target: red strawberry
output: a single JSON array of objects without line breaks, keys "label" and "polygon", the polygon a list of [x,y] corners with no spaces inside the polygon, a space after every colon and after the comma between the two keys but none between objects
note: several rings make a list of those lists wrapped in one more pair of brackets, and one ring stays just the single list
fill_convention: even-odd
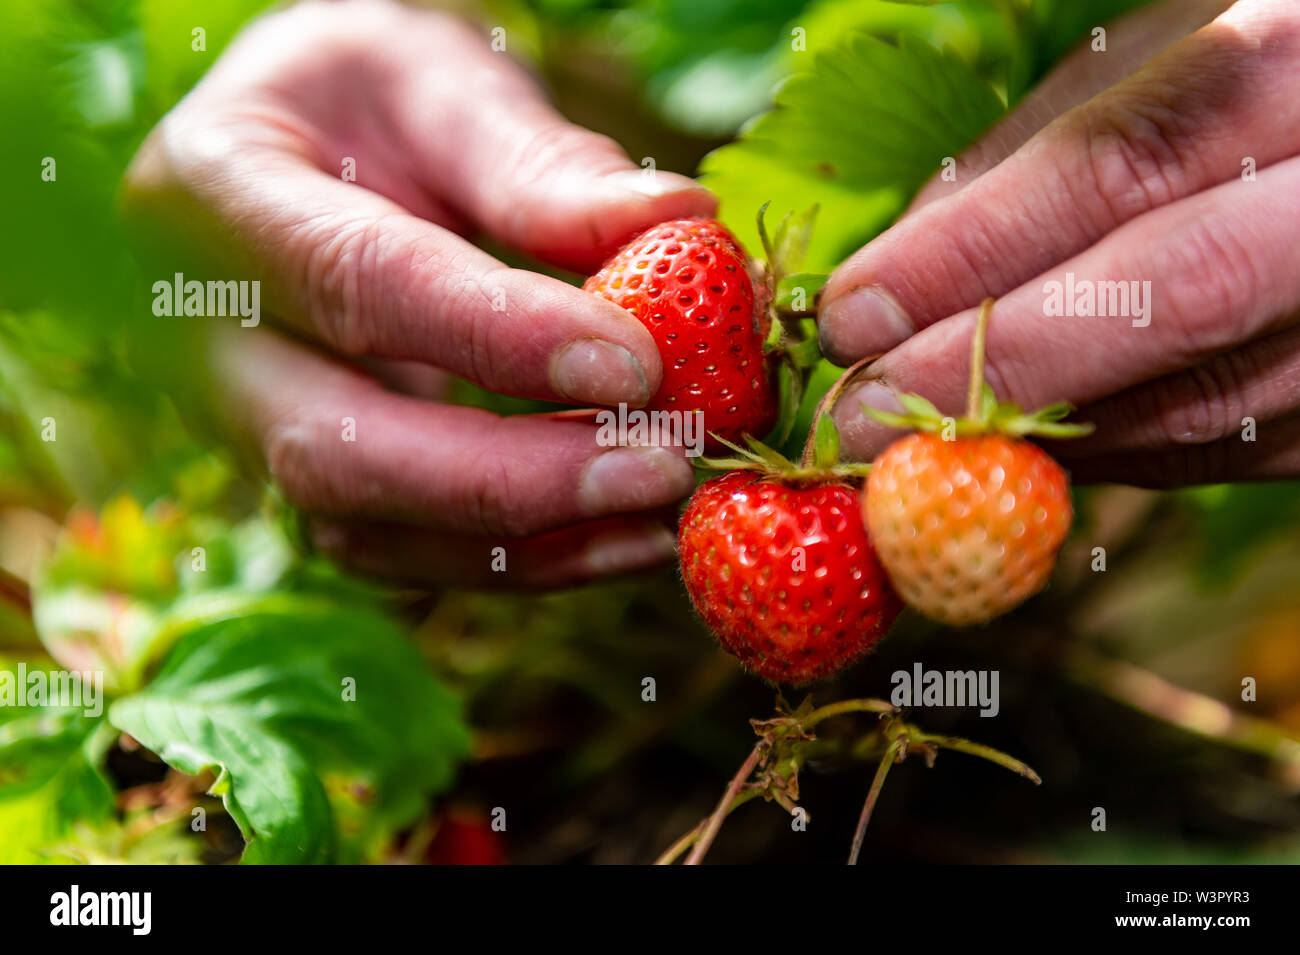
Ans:
[{"label": "red strawberry", "polygon": [[792,469],[788,476],[732,471],[705,483],[697,490],[680,521],[679,553],[684,581],[695,607],[725,650],[737,656],[745,667],[768,680],[799,685],[826,677],[863,656],[882,638],[901,608],[859,518],[861,490],[831,473],[818,476]]},{"label": "red strawberry", "polygon": [[[735,442],[745,433],[761,437],[774,426],[778,412],[776,378],[762,348],[768,328],[766,285],[754,282],[745,251],[726,227],[711,219],[693,218],[665,222],[634,238],[585,283],[584,289],[617,304],[635,315],[654,337],[663,360],[662,384],[647,406],[647,410],[703,411],[703,428]],[[716,442],[708,442],[709,451],[719,450]]]},{"label": "red strawberry", "polygon": [[1045,586],[1073,519],[1068,480],[1060,466],[1043,449],[1022,439],[1028,433],[1061,438],[1089,433],[1091,426],[1061,423],[1071,406],[1061,403],[1027,415],[1015,404],[1000,404],[983,382],[984,337],[993,300],[986,301],[980,310],[974,341],[968,414],[962,419],[945,418],[931,403],[915,395],[902,396],[908,415],[872,414],[886,423],[920,430],[893,443],[872,463],[862,515],[892,582],[908,603],[936,621],[957,625],[987,621],[1015,607]]},{"label": "red strawberry", "polygon": [[436,832],[425,853],[424,862],[430,865],[505,865],[507,860],[501,833],[494,831],[485,815],[478,811],[459,809],[445,814],[439,823]]}]

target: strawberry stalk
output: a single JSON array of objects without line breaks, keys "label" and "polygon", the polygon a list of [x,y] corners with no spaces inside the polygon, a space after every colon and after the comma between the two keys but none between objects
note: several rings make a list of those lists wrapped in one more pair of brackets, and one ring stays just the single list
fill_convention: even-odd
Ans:
[{"label": "strawberry stalk", "polygon": [[861,812],[853,840],[847,864],[857,865],[867,827],[889,771],[893,764],[899,761],[903,746],[902,739],[895,739],[889,745],[882,756]]},{"label": "strawberry stalk", "polygon": [[765,220],[770,203],[764,203],[757,215],[757,228],[766,258],[761,278],[766,287],[769,332],[764,343],[764,352],[778,361],[782,382],[783,404],[773,443],[783,444],[792,430],[808,381],[822,357],[811,318],[815,315],[817,298],[828,276],[794,271],[805,255],[818,209],[816,205],[797,215],[787,214],[781,220],[773,234],[769,234]]},{"label": "strawberry stalk", "polygon": [[733,777],[714,811],[705,822],[698,838],[690,854],[685,861],[684,865],[699,865],[716,837],[726,817],[734,807],[736,799],[748,783],[750,777],[767,755],[772,746],[771,739],[765,738],[758,742],[745,762]]},{"label": "strawberry stalk", "polygon": [[1070,423],[1063,421],[1076,409],[1067,402],[1058,402],[1032,412],[1026,412],[1015,402],[1000,402],[985,379],[985,363],[987,331],[994,303],[993,298],[982,301],[977,317],[971,348],[971,364],[966,413],[962,418],[947,417],[930,401],[917,394],[898,394],[898,399],[905,409],[904,415],[863,406],[862,411],[874,419],[891,427],[945,435],[950,431],[958,437],[1000,434],[1016,438],[1034,436],[1058,439],[1081,437],[1092,432],[1095,427],[1090,423]]},{"label": "strawberry stalk", "polygon": [[825,393],[814,411],[813,422],[808,440],[803,450],[802,465],[809,468],[815,463],[829,460],[831,464],[822,466],[833,466],[838,463],[839,441],[838,431],[829,413],[848,385],[854,381],[868,365],[881,356],[873,355],[860,360],[848,368]]},{"label": "strawberry stalk", "polygon": [[777,803],[789,814],[797,807],[797,777],[800,768],[820,743],[813,730],[818,724],[833,717],[862,713],[876,716],[880,721],[851,748],[855,750],[872,738],[883,744],[883,751],[856,827],[848,864],[857,864],[867,827],[892,766],[919,752],[931,767],[939,749],[963,752],[986,760],[1025,777],[1038,786],[1042,780],[1029,766],[1000,750],[959,737],[927,733],[899,717],[899,709],[883,699],[860,698],[844,700],[813,709],[811,696],[793,711],[778,694],[776,714],[772,719],[750,721],[760,739],[728,783],[713,812],[679,838],[655,861],[657,865],[670,865],[691,849],[685,864],[699,864],[712,846],[726,819],[739,807],[757,797]]},{"label": "strawberry stalk", "polygon": [[986,298],[981,304],[977,315],[976,326],[972,339],[969,388],[968,392],[967,415],[972,420],[976,420],[980,417],[983,401],[985,352],[988,324],[994,302],[993,298]]}]

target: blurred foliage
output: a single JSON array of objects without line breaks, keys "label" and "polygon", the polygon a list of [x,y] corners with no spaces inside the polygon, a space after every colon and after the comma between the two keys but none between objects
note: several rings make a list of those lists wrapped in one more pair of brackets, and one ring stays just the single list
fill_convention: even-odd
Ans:
[{"label": "blurred foliage", "polygon": [[[772,201],[777,211],[813,200],[822,207],[805,267],[826,272],[896,216],[910,196],[949,158],[1002,115],[1002,104],[993,91],[958,58],[940,53],[922,41],[906,40],[898,47],[868,35],[859,35],[817,59],[812,72],[793,76],[778,95],[776,108],[749,127],[741,139],[712,153],[703,163],[704,182],[720,195],[725,216]],[[754,248],[758,237],[752,223],[735,221],[741,240]]]},{"label": "blurred foliage", "polygon": [[[357,582],[294,549],[277,514],[262,509],[263,488],[235,477],[223,456],[186,433],[168,399],[132,372],[121,337],[144,287],[113,215],[117,182],[141,138],[210,66],[243,22],[271,5],[267,0],[9,0],[0,7],[0,197],[11,225],[0,238],[0,668],[103,667],[111,700],[106,714],[0,707],[0,861],[231,861],[251,835],[250,861],[388,859],[407,828],[436,829],[429,801],[455,784],[458,798],[488,805],[527,792],[528,808],[510,834],[520,861],[646,861],[701,817],[753,738],[745,719],[768,712],[772,694],[718,653],[694,621],[676,580],[669,575],[535,599],[450,593],[422,601]],[[1297,597],[1300,484],[1208,488],[1160,497],[1090,489],[1079,496],[1081,540],[1048,594],[976,640],[907,618],[871,662],[817,693],[887,694],[886,674],[924,654],[929,666],[1000,668],[1006,695],[997,744],[1044,771],[1045,791],[1025,793],[947,756],[933,772],[947,784],[922,786],[919,766],[892,776],[868,845],[880,859],[1139,861],[1296,858],[1295,764],[1179,721],[1168,700],[1198,712],[1238,697],[1240,673],[1261,677],[1259,712],[1295,733],[1300,727]],[[1095,24],[1142,0],[964,0],[926,5],[873,0],[497,0],[455,5],[511,29],[513,51],[535,58],[544,75],[587,78],[570,96],[589,122],[695,164],[722,199],[722,214],[753,249],[756,208],[771,199],[774,214],[821,204],[809,268],[827,269],[890,223],[945,156],[956,155]],[[754,807],[718,843],[721,859],[839,858],[865,787],[819,784],[818,773],[863,772],[852,757],[813,765],[806,784],[817,825],[793,841],[784,814]],[[1079,664],[1083,651],[1111,653],[1183,686],[1137,696]],[[1080,835],[1079,809],[1104,802],[1129,815],[1104,841]],[[987,737],[983,720],[936,710],[932,728]],[[838,372],[826,364],[814,376],[799,429]],[[1088,573],[1088,547],[1100,539],[1110,548],[1111,573]],[[641,97],[636,109],[593,88],[604,77]],[[509,412],[537,408],[464,389],[468,399]],[[357,702],[339,705],[339,673],[356,678]],[[188,828],[194,807],[214,817],[201,839]],[[653,706],[639,697],[647,673],[663,688]]]},{"label": "blurred foliage", "polygon": [[[110,702],[107,716],[74,710],[0,708],[0,717],[14,717],[0,729],[0,810],[30,808],[33,794],[50,789],[55,823],[32,831],[46,841],[74,823],[102,817],[113,801],[99,775],[108,744],[122,731],[184,773],[216,772],[213,787],[249,842],[248,862],[358,861],[380,851],[393,832],[417,820],[429,795],[445,789],[469,745],[459,702],[425,667],[401,628],[385,612],[377,591],[341,577],[331,566],[297,557],[274,521],[254,516],[235,526],[161,501],[145,512],[133,498],[119,495],[97,515],[75,510],[33,591],[33,615],[47,652],[69,672],[101,672]],[[331,802],[355,802],[360,793],[367,823],[339,845]]]},{"label": "blurred foliage", "polygon": [[219,766],[220,774],[211,791],[220,795],[250,844],[244,860],[274,863],[337,860],[329,799],[319,774],[336,769],[347,772],[345,789],[364,788],[369,821],[378,832],[407,826],[420,815],[427,796],[448,786],[456,763],[469,747],[456,699],[434,680],[401,630],[378,613],[347,609],[335,602],[301,598],[276,600],[275,606],[229,616],[188,631],[149,686],[112,704],[109,721],[188,774]]}]

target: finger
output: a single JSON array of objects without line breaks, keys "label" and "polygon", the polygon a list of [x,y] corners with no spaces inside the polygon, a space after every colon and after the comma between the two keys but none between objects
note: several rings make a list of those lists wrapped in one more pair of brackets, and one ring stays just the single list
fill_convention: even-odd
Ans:
[{"label": "finger", "polygon": [[402,525],[321,521],[311,522],[312,540],[317,548],[359,575],[421,586],[436,584],[491,590],[552,590],[658,567],[673,559],[676,537],[664,522],[649,516],[609,518],[522,539],[458,536]]},{"label": "finger", "polygon": [[217,327],[211,331],[210,373],[221,389],[217,425],[258,454],[265,470],[297,508],[322,516],[410,524],[452,533],[513,538],[529,536],[600,517],[639,512],[677,502],[694,488],[693,472],[680,449],[652,447],[601,447],[590,421],[532,416],[499,417],[483,410],[435,403],[386,391],[371,378],[325,358],[269,330]]},{"label": "finger", "polygon": [[[194,261],[220,261],[224,274],[258,279],[260,306],[294,328],[347,355],[426,361],[497,392],[576,403],[641,406],[657,388],[661,373],[659,354],[650,333],[628,312],[555,279],[508,267],[448,231],[407,213],[387,199],[322,173],[284,148],[257,147],[218,136],[187,118],[168,127],[134,162],[126,202],[128,218],[155,233],[161,256],[170,257],[180,236],[202,234]],[[180,151],[168,149],[161,139],[178,137],[189,141]],[[218,149],[220,161],[195,156],[196,150]]]},{"label": "finger", "polygon": [[1291,328],[1222,354],[1193,369],[1142,384],[1080,409],[1076,418],[1096,424],[1096,432],[1081,439],[1051,443],[1053,454],[1066,458],[1122,452],[1165,450],[1182,446],[1207,444],[1237,435],[1252,426],[1261,426],[1300,408],[1300,328]]},{"label": "finger", "polygon": [[[451,197],[456,208],[499,240],[543,260],[584,273],[592,272],[629,237],[659,222],[681,217],[713,215],[717,200],[691,178],[667,171],[634,163],[614,140],[568,122],[541,95],[537,83],[507,56],[495,51],[464,24],[440,23],[425,36],[407,39],[411,69],[399,76],[399,84],[387,100],[390,124],[418,159],[411,174],[429,189]],[[440,56],[454,66],[457,83],[448,83],[448,66],[437,66]],[[437,124],[427,121],[430,114],[441,116]]]},{"label": "finger", "polygon": [[1104,454],[1071,459],[1068,463],[1072,479],[1078,483],[1117,482],[1152,488],[1169,488],[1250,480],[1255,481],[1294,479],[1300,476],[1300,417],[1293,415],[1263,424],[1255,431],[1209,443],[1148,452]]},{"label": "finger", "polygon": [[[234,85],[256,82],[312,121],[316,146],[309,154],[322,170],[337,178],[343,161],[351,156],[357,181],[417,212],[429,204],[448,207],[454,219],[487,231],[507,245],[563,267],[590,273],[629,236],[667,219],[714,213],[716,200],[690,178],[634,163],[612,139],[568,123],[545,99],[537,82],[510,56],[511,36],[490,38],[454,16],[392,3],[363,3],[337,14],[309,4],[268,19],[223,57],[221,80]],[[282,75],[286,49],[298,52],[291,83]],[[339,80],[339,63],[347,64],[348,81]]]},{"label": "finger", "polygon": [[932,204],[894,226],[838,268],[824,291],[820,316],[821,336],[827,352],[845,361],[888,350],[910,334],[989,296],[997,297],[1089,246],[1125,222],[1214,185],[1241,178],[1245,159],[1261,167],[1293,155],[1300,144],[1300,99],[1290,93],[1300,62],[1300,6],[1256,0],[1241,0],[1211,24],[1179,42],[1136,73],[1048,125],[1015,154],[945,201]]},{"label": "finger", "polygon": [[1123,79],[1171,44],[1209,23],[1236,0],[1169,0],[1144,6],[1105,25],[1105,50],[1094,50],[1091,36],[1070,52],[990,130],[957,160],[955,181],[934,176],[912,200],[907,215],[962,188],[1022,147],[1032,136],[1063,113],[1083,103]]},{"label": "finger", "polygon": [[[1231,182],[1142,217],[1117,230],[1082,255],[1024,285],[997,302],[990,322],[985,372],[1000,397],[1031,409],[1065,399],[1081,407],[1133,386],[1200,365],[1213,356],[1287,327],[1300,304],[1300,275],[1294,268],[1295,223],[1300,215],[1300,157],[1266,168],[1255,182]],[[848,453],[869,459],[894,435],[859,412],[862,405],[897,411],[897,392],[919,392],[955,415],[963,408],[975,311],[969,310],[926,328],[874,363],[863,382],[846,393],[834,412]],[[1071,283],[1070,304],[1076,306],[1082,288],[1100,289],[1099,310],[1110,318],[1054,315]]]}]

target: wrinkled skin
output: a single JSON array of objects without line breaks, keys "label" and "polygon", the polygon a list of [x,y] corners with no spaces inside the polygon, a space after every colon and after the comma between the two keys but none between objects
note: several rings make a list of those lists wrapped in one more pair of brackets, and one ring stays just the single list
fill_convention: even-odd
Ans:
[{"label": "wrinkled skin", "polygon": [[[862,405],[897,411],[896,393],[917,392],[953,414],[963,407],[970,335],[980,301],[997,297],[988,337],[988,378],[1000,397],[1031,409],[1065,399],[1080,407],[1078,418],[1098,425],[1090,438],[1050,445],[1077,479],[1119,481],[1151,486],[1300,477],[1300,270],[1295,267],[1300,226],[1300,5],[1282,0],[1166,0],[1108,25],[1105,53],[1083,46],[1060,64],[1015,110],[956,162],[956,182],[932,181],[898,223],[851,257],[833,275],[819,304],[824,348],[841,362],[886,353],[836,406],[846,453],[866,459],[879,452],[894,435],[861,413]],[[1151,282],[1149,324],[1139,328],[1127,317],[1047,317],[1044,284],[1071,273],[1083,280]]]},{"label": "wrinkled skin", "polygon": [[[198,340],[155,358],[179,398],[282,487],[289,501],[306,512],[315,543],[361,571],[415,582],[520,587],[565,586],[670,560],[673,542],[662,512],[693,489],[692,471],[681,453],[651,448],[601,448],[590,414],[508,417],[438,402],[449,373],[496,392],[585,405],[645,404],[662,377],[659,357],[649,333],[625,311],[554,278],[507,266],[466,239],[478,234],[554,265],[590,273],[632,235],[664,219],[713,213],[714,199],[688,179],[664,171],[648,178],[611,140],[567,123],[545,100],[533,79],[475,29],[449,16],[373,0],[303,4],[260,18],[241,34],[197,87],[159,123],[131,165],[123,191],[124,216],[152,266],[149,282],[180,267],[193,279],[260,280],[263,321],[256,327],[211,320],[190,323]],[[139,335],[156,344],[171,326],[146,314]],[[344,418],[354,421],[356,441],[341,441]],[[496,547],[504,547],[505,572],[493,568]]]}]

